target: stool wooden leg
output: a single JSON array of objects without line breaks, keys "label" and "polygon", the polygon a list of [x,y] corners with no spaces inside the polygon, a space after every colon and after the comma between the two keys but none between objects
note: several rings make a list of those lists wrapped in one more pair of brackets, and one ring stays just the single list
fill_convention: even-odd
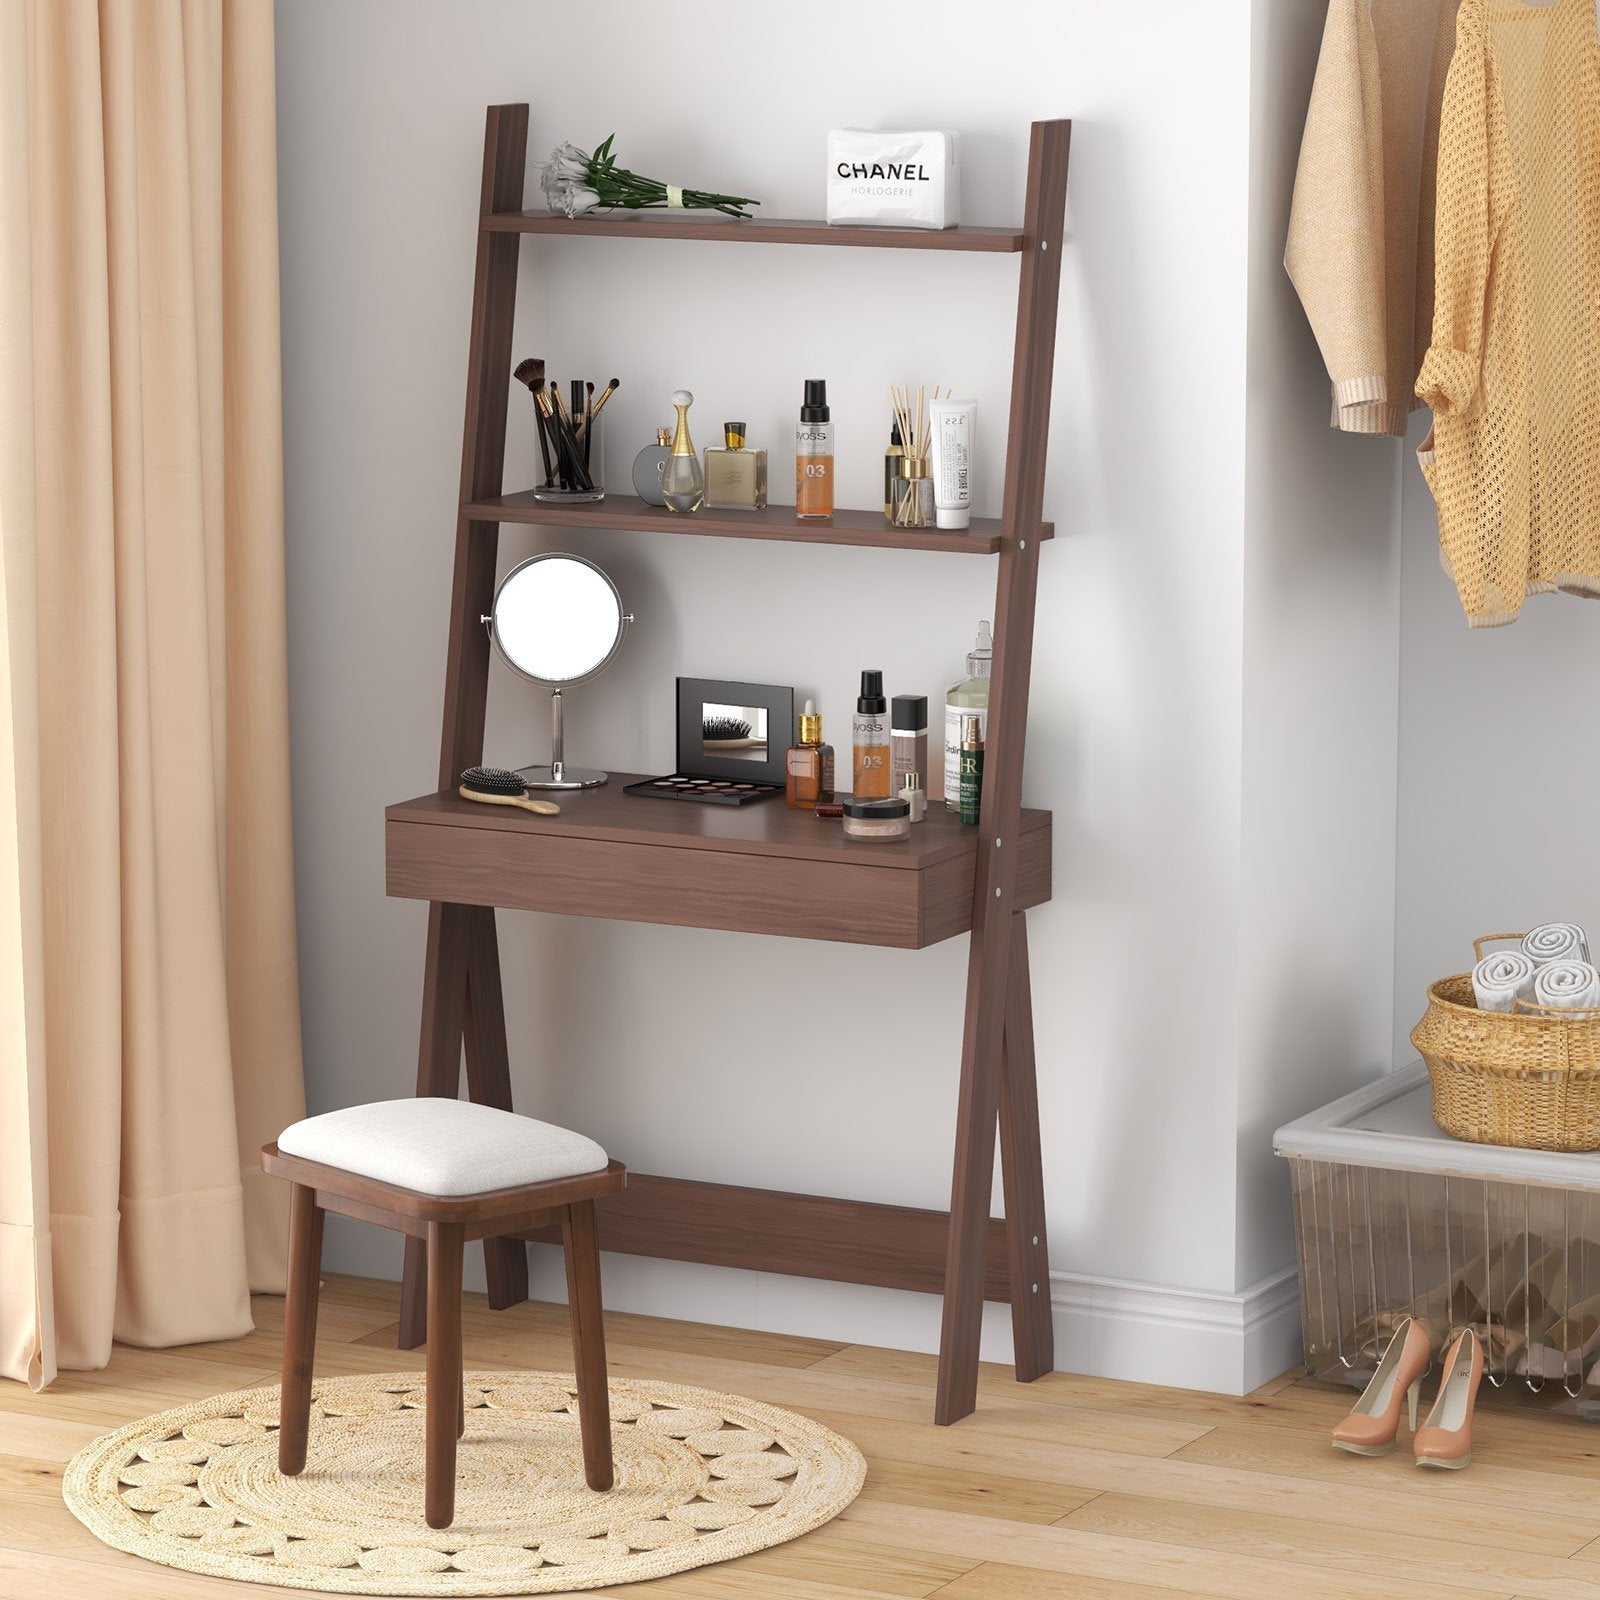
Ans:
[{"label": "stool wooden leg", "polygon": [[614,1482],[599,1255],[593,1201],[582,1201],[563,1210],[562,1225],[585,1473],[590,1489],[608,1491]]},{"label": "stool wooden leg", "polygon": [[463,1233],[460,1223],[429,1223],[427,1227],[426,1455],[425,1472],[426,1521],[431,1528],[449,1527],[454,1515],[456,1461],[462,1378],[461,1327],[461,1296]]},{"label": "stool wooden leg", "polygon": [[315,1190],[304,1184],[291,1185],[288,1274],[283,1345],[279,1443],[279,1470],[293,1476],[304,1470],[307,1454],[310,1397],[312,1388],[324,1212],[315,1201]]}]

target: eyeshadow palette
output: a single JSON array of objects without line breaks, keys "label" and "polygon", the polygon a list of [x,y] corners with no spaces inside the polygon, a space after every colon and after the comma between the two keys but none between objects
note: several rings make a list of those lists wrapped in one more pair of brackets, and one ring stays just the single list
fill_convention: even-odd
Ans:
[{"label": "eyeshadow palette", "polygon": [[624,793],[637,796],[737,806],[747,804],[784,793],[782,785],[768,783],[681,775],[647,779],[625,786]]}]

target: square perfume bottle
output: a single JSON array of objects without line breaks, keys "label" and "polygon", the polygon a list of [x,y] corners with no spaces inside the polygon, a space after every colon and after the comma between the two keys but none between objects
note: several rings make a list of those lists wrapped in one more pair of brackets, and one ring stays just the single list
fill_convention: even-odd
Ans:
[{"label": "square perfume bottle", "polygon": [[705,485],[704,504],[711,508],[740,509],[764,509],[767,504],[767,450],[750,450],[745,447],[745,423],[728,421],[724,426],[725,447],[708,447],[705,451]]}]

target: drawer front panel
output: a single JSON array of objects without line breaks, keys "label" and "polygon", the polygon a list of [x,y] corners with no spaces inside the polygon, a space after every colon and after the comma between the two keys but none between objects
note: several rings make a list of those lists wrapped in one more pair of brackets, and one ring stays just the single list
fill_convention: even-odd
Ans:
[{"label": "drawer front panel", "polygon": [[921,902],[928,873],[698,849],[636,845],[539,833],[509,838],[505,831],[391,821],[386,824],[386,889],[393,896],[696,927],[911,948],[924,942]]}]

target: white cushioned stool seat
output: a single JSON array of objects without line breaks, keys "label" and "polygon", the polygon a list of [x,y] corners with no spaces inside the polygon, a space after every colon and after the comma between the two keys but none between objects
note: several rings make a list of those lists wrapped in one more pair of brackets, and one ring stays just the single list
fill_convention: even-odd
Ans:
[{"label": "white cushioned stool seat", "polygon": [[431,1196],[456,1197],[558,1180],[605,1169],[609,1158],[600,1145],[582,1134],[521,1115],[458,1099],[419,1097],[359,1105],[308,1118],[288,1127],[276,1142],[282,1153]]}]

